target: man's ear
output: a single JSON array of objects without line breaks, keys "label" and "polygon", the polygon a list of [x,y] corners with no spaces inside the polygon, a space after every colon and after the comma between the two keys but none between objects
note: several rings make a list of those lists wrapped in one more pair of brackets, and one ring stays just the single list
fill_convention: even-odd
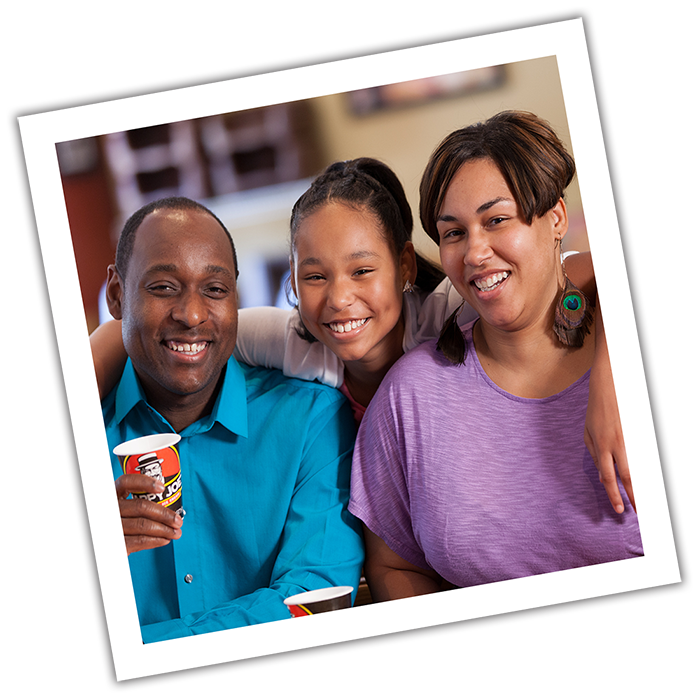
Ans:
[{"label": "man's ear", "polygon": [[108,265],[108,274],[106,286],[106,297],[108,308],[112,316],[118,320],[122,319],[123,282],[114,264]]}]

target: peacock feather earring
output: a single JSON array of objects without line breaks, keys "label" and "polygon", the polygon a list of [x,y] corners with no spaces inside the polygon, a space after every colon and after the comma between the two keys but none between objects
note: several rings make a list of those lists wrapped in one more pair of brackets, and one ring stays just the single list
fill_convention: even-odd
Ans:
[{"label": "peacock feather earring", "polygon": [[593,319],[592,314],[592,306],[586,295],[571,282],[567,276],[562,261],[562,269],[564,273],[564,289],[556,305],[553,328],[555,333],[562,344],[573,347],[582,347],[586,334],[590,333],[590,325]]}]

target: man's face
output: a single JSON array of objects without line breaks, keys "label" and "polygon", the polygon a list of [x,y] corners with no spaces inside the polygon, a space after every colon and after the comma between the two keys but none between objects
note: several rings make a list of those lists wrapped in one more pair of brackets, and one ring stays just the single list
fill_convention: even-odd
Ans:
[{"label": "man's face", "polygon": [[156,210],[146,217],[136,232],[133,251],[124,281],[111,269],[108,287],[111,313],[121,319],[124,345],[150,400],[166,405],[173,394],[207,401],[215,390],[221,371],[234,349],[237,332],[237,293],[234,258],[230,242],[218,222],[205,212],[194,210]]}]

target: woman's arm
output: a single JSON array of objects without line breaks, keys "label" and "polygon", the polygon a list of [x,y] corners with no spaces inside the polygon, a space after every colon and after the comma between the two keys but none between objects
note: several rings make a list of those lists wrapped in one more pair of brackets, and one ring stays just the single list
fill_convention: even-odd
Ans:
[{"label": "woman's arm", "polygon": [[121,329],[121,321],[111,320],[99,326],[90,336],[90,340],[100,399],[103,400],[116,385],[120,378],[127,360],[127,355],[123,345]]},{"label": "woman's arm", "polygon": [[380,537],[370,531],[367,527],[363,525],[365,544],[365,555],[364,572],[373,602],[378,602],[432,593],[444,590],[445,586],[441,577],[435,571],[422,569],[411,564],[392,551]]},{"label": "woman's arm", "polygon": [[623,512],[624,506],[618,487],[615,466],[632,506],[636,509],[617,403],[600,305],[597,298],[596,284],[590,252],[568,255],[565,264],[567,274],[573,283],[591,299],[596,299],[595,329],[595,351],[589,383],[589,398],[585,426],[584,440],[597,468],[611,503],[617,512]]},{"label": "woman's arm", "polygon": [[636,508],[615,391],[601,311],[598,303],[595,321],[596,329],[596,338],[595,351],[589,384],[589,398],[585,426],[584,440],[598,470],[601,481],[615,510],[620,513],[624,511],[624,507],[617,483],[616,469],[631,504],[636,513]]}]

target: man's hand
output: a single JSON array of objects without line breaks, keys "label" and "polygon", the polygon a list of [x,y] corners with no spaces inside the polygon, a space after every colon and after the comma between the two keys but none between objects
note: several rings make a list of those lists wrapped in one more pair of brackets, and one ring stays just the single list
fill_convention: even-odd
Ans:
[{"label": "man's hand", "polygon": [[125,540],[128,554],[138,551],[163,546],[173,540],[181,537],[182,518],[174,512],[163,506],[141,498],[127,498],[132,492],[159,493],[163,492],[163,484],[152,478],[139,474],[127,474],[119,477],[115,483]]}]

